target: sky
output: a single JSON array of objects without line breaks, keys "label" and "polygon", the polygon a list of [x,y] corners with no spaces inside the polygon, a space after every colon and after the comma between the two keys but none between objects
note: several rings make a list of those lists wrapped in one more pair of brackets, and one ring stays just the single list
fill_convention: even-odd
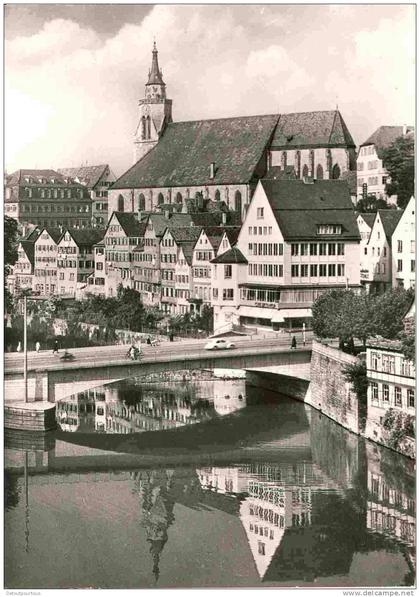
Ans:
[{"label": "sky", "polygon": [[138,100],[143,97],[155,39],[168,98],[173,99],[173,121],[333,109],[338,106],[356,143],[360,144],[381,125],[415,124],[415,7],[411,5],[230,5],[10,4],[5,6],[5,167],[8,173],[20,168],[54,168],[107,163],[118,177],[132,165],[134,133],[138,122]]}]

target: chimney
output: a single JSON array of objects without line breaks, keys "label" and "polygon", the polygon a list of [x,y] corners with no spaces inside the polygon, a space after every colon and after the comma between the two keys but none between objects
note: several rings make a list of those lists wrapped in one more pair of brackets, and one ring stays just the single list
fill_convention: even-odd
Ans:
[{"label": "chimney", "polygon": [[212,179],[213,180],[215,176],[215,162],[211,162],[210,165],[210,179]]},{"label": "chimney", "polygon": [[222,212],[222,225],[226,225],[227,221],[227,216],[226,212]]},{"label": "chimney", "polygon": [[405,123],[402,128],[403,128],[403,130],[402,135],[405,136],[406,136],[407,132],[407,126]]},{"label": "chimney", "polygon": [[165,219],[169,220],[170,218],[170,211],[169,209],[165,209],[164,211],[164,215]]}]

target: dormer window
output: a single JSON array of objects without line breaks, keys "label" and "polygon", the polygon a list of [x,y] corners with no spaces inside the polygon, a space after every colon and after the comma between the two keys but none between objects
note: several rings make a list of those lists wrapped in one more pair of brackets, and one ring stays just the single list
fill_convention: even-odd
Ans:
[{"label": "dormer window", "polygon": [[324,224],[326,225],[318,225],[317,230],[317,234],[322,235],[337,235],[342,234],[342,225],[330,225]]}]

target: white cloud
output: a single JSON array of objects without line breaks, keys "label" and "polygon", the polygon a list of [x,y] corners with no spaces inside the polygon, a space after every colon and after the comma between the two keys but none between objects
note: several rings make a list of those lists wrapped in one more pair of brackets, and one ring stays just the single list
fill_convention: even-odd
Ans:
[{"label": "white cloud", "polygon": [[[77,22],[77,7],[74,20],[57,19],[47,22],[37,34],[5,41],[6,161],[8,170],[19,167],[76,165],[84,161],[108,162],[119,174],[131,165],[132,141],[137,119],[137,100],[142,97],[150,63],[152,42],[156,38],[168,96],[173,100],[174,120],[206,118],[222,116],[333,108],[337,100],[355,137],[366,134],[365,127],[374,130],[377,118],[411,122],[410,110],[414,111],[413,64],[414,22],[412,10],[400,11],[395,22],[388,18],[376,19],[383,9],[372,8],[370,23],[361,31],[357,6],[346,12],[328,7],[203,5],[156,5],[140,24],[126,24],[112,37],[100,37],[92,27],[81,27]],[[324,26],[303,27],[314,20]],[[341,23],[334,28],[334,18]]]}]

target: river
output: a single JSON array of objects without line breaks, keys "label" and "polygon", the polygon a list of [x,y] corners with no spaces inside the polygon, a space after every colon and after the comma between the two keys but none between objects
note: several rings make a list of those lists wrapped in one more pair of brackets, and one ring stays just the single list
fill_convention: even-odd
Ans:
[{"label": "river", "polygon": [[5,586],[10,589],[45,588],[113,588],[296,587],[413,586],[415,577],[415,477],[414,462],[352,434],[308,406],[278,394],[248,386],[243,379],[214,379],[211,374],[208,380],[173,381],[154,383],[130,379],[80,393],[57,403],[57,431],[33,438],[7,430],[5,440]]}]

